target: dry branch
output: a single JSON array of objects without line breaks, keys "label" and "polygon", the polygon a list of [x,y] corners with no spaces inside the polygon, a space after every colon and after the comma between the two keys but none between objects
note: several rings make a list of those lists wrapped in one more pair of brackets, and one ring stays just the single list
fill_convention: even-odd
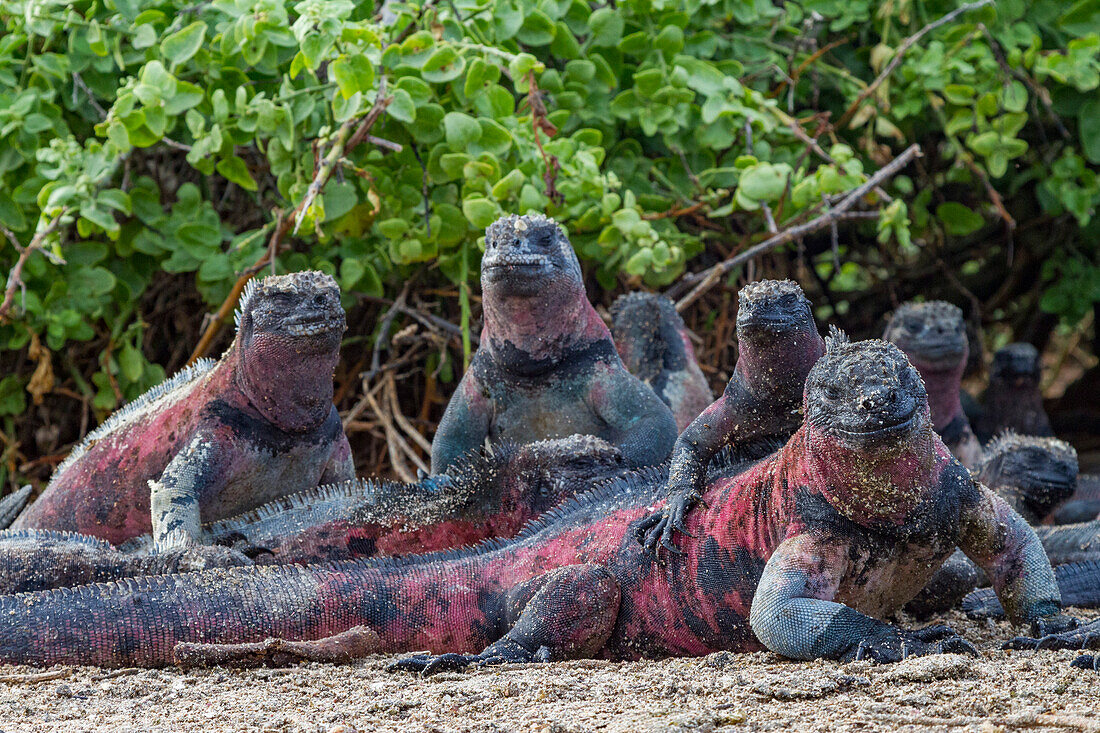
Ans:
[{"label": "dry branch", "polygon": [[791,227],[701,272],[686,276],[681,280],[688,285],[698,283],[690,292],[676,303],[677,311],[682,312],[704,293],[716,284],[723,275],[738,266],[776,247],[828,226],[844,217],[845,213],[865,195],[896,174],[912,160],[921,154],[920,145],[914,144],[877,172],[866,181],[847,195],[831,210],[803,224]]},{"label": "dry branch", "polygon": [[0,304],[0,323],[11,321],[9,314],[13,301],[15,290],[23,285],[21,276],[22,270],[31,253],[40,249],[48,236],[58,229],[70,209],[64,208],[50,224],[36,233],[29,244],[21,250],[19,257],[9,274],[3,300]]}]

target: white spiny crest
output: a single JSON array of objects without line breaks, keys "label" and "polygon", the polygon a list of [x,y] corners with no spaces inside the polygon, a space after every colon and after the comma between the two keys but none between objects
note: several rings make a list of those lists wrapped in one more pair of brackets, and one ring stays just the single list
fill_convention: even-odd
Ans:
[{"label": "white spiny crest", "polygon": [[110,434],[147,414],[163,409],[162,404],[186,394],[190,385],[213,369],[217,363],[214,359],[203,358],[150,389],[113,413],[95,429],[86,435],[83,439],[58,466],[53,475],[55,479],[75,461],[82,456],[96,443]]},{"label": "white spiny crest", "polygon": [[238,303],[238,306],[234,314],[235,329],[239,330],[241,318],[251,305],[251,301],[259,287],[259,282],[255,277],[247,282]]},{"label": "white spiny crest", "polygon": [[831,353],[839,347],[850,343],[850,337],[842,330],[834,325],[830,324],[829,329],[829,333],[825,340],[826,350],[826,354]]}]

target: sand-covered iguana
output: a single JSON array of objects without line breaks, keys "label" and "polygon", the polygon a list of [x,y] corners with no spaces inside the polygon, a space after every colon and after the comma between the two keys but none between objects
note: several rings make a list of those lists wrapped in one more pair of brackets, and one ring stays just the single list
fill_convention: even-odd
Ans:
[{"label": "sand-covered iguana", "polygon": [[674,552],[673,531],[684,532],[686,517],[698,501],[704,488],[706,465],[723,446],[732,445],[748,455],[752,453],[751,443],[768,446],[775,442],[784,443],[802,423],[801,407],[806,376],[824,351],[824,342],[817,329],[810,303],[797,283],[791,281],[762,280],[745,285],[739,293],[736,325],[738,357],[733,373],[721,397],[702,412],[680,435],[673,449],[666,507],[641,525],[646,546],[656,554],[658,544]]},{"label": "sand-covered iguana", "polygon": [[[461,458],[445,473],[410,484],[362,478],[314,488],[283,497],[243,514],[203,525],[201,543],[230,547],[263,564],[314,563],[355,558],[402,555],[466,546],[493,537],[510,538],[537,516],[600,480],[623,474],[620,454],[606,442],[586,435],[516,446],[506,442]],[[115,547],[92,536],[33,529],[0,531],[0,594],[59,588],[135,576],[204,570],[208,565],[187,550],[154,552],[152,536],[146,534]]]},{"label": "sand-covered iguana", "polygon": [[960,400],[961,379],[967,363],[969,348],[962,311],[955,305],[943,301],[911,302],[899,306],[888,323],[883,338],[898,345],[921,374],[927,389],[935,429],[949,449],[968,468],[975,469],[982,458],[981,446],[972,430]]},{"label": "sand-covered iguana", "polygon": [[643,381],[671,408],[678,430],[683,430],[715,399],[698,363],[688,331],[674,304],[666,296],[638,291],[622,295],[610,306],[611,332],[618,352],[628,371]]},{"label": "sand-covered iguana", "polygon": [[60,465],[42,495],[17,518],[13,528],[60,530],[94,536],[115,544],[151,531],[157,551],[194,547],[196,556],[205,554],[199,544],[202,523],[251,509],[279,496],[354,477],[350,448],[333,403],[333,376],[346,323],[338,286],[330,276],[312,270],[250,282],[240,302],[235,340],[219,361],[202,360],[119,410],[85,438]]},{"label": "sand-covered iguana", "polygon": [[365,631],[377,652],[431,651],[402,660],[394,667],[428,672],[476,663],[533,662],[592,656],[620,659],[770,649],[791,658],[868,659],[884,662],[944,651],[977,653],[971,645],[944,626],[909,631],[881,620],[911,597],[958,544],[988,572],[1012,621],[1031,622],[1036,633],[1062,632],[1078,622],[1062,615],[1054,575],[1031,528],[1000,499],[973,480],[932,431],[923,382],[896,347],[879,340],[850,344],[834,337],[805,382],[805,423],[781,450],[754,464],[717,464],[700,508],[687,518],[692,539],[665,564],[656,564],[634,538],[634,525],[662,501],[665,471],[646,468],[567,502],[512,540],[492,541],[475,548],[393,560],[240,568],[135,579],[70,589],[0,597],[0,662],[155,666],[173,663],[179,644],[249,645],[271,636],[291,643]]},{"label": "sand-covered iguana", "polygon": [[441,473],[460,456],[489,442],[505,440],[522,443],[580,434],[600,437],[620,449],[628,466],[655,465],[666,458],[676,437],[676,425],[669,408],[623,366],[609,331],[587,298],[579,262],[563,230],[553,220],[540,215],[511,216],[501,218],[487,229],[481,271],[484,323],[477,351],[441,419],[432,446],[432,473]]},{"label": "sand-covered iguana", "polygon": [[1026,343],[1010,343],[995,352],[990,370],[989,384],[983,395],[979,416],[973,427],[982,443],[987,442],[1004,431],[1011,431],[1023,435],[1050,437],[1054,435],[1049,419],[1044,409],[1040,387],[1041,366],[1039,353],[1033,345]]}]

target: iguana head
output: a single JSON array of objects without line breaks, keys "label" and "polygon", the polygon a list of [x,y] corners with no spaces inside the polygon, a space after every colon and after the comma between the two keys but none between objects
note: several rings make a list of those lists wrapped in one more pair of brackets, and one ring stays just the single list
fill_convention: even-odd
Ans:
[{"label": "iguana head", "polygon": [[944,301],[906,302],[896,310],[885,330],[884,339],[894,343],[903,351],[912,363],[924,372],[926,368],[935,371],[953,370],[964,366],[969,352],[963,315],[960,308]]},{"label": "iguana head", "polygon": [[991,488],[1008,489],[1017,494],[1036,519],[1040,519],[1073,494],[1078,476],[1078,458],[1075,449],[1066,442],[1054,438],[1019,435],[1013,432],[1005,432],[986,445],[983,461],[978,468],[978,479]]},{"label": "iguana head", "polygon": [[310,429],[327,417],[332,407],[333,376],[346,323],[338,286],[332,277],[318,271],[306,271],[251,281],[243,294],[237,316],[238,332],[235,344],[238,362],[238,380],[253,405],[275,424],[287,430]]},{"label": "iguana head", "polygon": [[751,383],[761,379],[775,380],[777,368],[793,368],[802,380],[824,351],[824,344],[818,331],[809,301],[798,284],[790,280],[762,280],[747,284],[739,291],[736,327],[738,343],[738,368]]},{"label": "iguana head", "polygon": [[838,442],[854,448],[874,450],[894,443],[904,442],[929,426],[927,399],[924,386],[919,374],[899,348],[888,342],[873,340],[850,343],[842,333],[836,330],[826,339],[827,351],[811,371],[805,386],[806,421]]},{"label": "iguana head", "polygon": [[1040,379],[1041,368],[1038,350],[1032,344],[1018,342],[1008,344],[995,352],[990,373],[990,382],[1017,389],[1037,389]]},{"label": "iguana head", "polygon": [[896,345],[875,339],[850,344],[846,336],[834,328],[826,341],[827,351],[812,369],[806,381],[804,407],[806,416],[804,458],[818,489],[839,512],[859,523],[899,526],[932,486],[938,456],[947,457],[946,449],[936,447],[925,390],[919,374]]},{"label": "iguana head", "polygon": [[498,220],[487,229],[481,266],[484,324],[482,343],[499,359],[518,370],[534,372],[558,362],[577,341],[606,338],[610,341],[610,334],[587,299],[579,263],[565,232],[553,220],[542,215],[509,215]]}]

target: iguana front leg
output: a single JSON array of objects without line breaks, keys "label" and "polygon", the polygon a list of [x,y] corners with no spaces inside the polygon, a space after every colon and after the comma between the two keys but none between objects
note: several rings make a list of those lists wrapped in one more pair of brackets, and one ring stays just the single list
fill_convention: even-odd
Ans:
[{"label": "iguana front leg", "polygon": [[961,510],[959,548],[972,560],[985,571],[1010,620],[1015,623],[1039,623],[1059,625],[1051,619],[1061,616],[1061,597],[1055,575],[1043,547],[1034,531],[1006,502],[983,485],[974,483],[975,491],[965,499]]},{"label": "iguana front leg", "polygon": [[486,665],[513,663],[545,662],[593,656],[606,642],[615,627],[621,598],[619,582],[604,566],[591,564],[560,567],[512,588],[506,599],[504,613],[506,621],[514,621],[508,633],[478,654],[419,654],[404,658],[390,665],[388,671],[411,671],[427,676],[438,672],[463,669],[471,664]]},{"label": "iguana front leg", "polygon": [[768,561],[759,582],[750,611],[750,624],[757,637],[772,651],[791,658],[807,660],[818,658],[841,660],[868,659],[879,662],[896,662],[908,657],[947,652],[967,653],[978,656],[975,647],[946,626],[933,626],[918,630],[906,630],[863,614],[848,606],[832,601],[848,568],[848,548],[842,543],[800,534],[783,542]]},{"label": "iguana front leg", "polygon": [[620,367],[616,369],[600,362],[589,385],[587,402],[589,406],[610,429],[609,442],[620,450],[627,465],[633,467],[654,465],[666,459],[675,443],[677,432],[675,420],[670,410],[652,390]]},{"label": "iguana front leg", "polygon": [[744,403],[743,389],[732,380],[721,397],[702,412],[677,439],[673,449],[666,491],[668,496],[666,507],[636,524],[635,532],[639,540],[649,552],[656,556],[658,544],[671,552],[680,552],[673,542],[674,532],[688,534],[685,521],[688,514],[701,498],[704,487],[707,464],[729,440],[731,436],[743,431],[738,430],[738,411],[732,407],[739,402]]},{"label": "iguana front leg", "polygon": [[471,451],[482,447],[489,433],[491,418],[491,404],[484,389],[471,369],[466,372],[445,411],[432,442],[431,459],[431,471],[433,475],[444,472],[459,457]]},{"label": "iguana front leg", "polygon": [[337,483],[355,478],[355,469],[350,444],[346,435],[342,431],[319,479],[319,485],[324,485]]}]

